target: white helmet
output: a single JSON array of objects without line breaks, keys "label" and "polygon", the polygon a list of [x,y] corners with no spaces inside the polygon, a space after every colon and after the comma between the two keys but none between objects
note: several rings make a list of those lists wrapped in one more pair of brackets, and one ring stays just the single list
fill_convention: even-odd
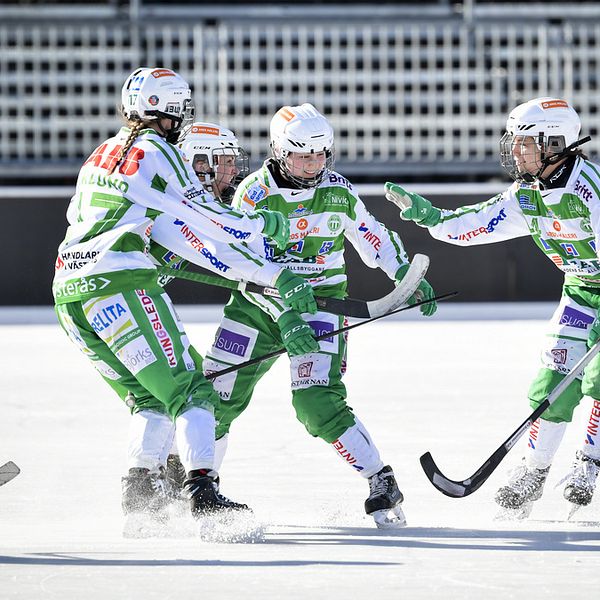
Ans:
[{"label": "white helmet", "polygon": [[[309,103],[305,103],[299,106],[284,106],[273,117],[270,124],[271,149],[274,157],[286,178],[303,188],[314,187],[323,181],[334,165],[334,132],[328,120]],[[326,152],[326,161],[324,169],[313,178],[307,179],[293,176],[290,172],[286,163],[286,159],[290,153],[316,153],[319,152]]]},{"label": "white helmet", "polygon": [[[565,100],[548,97],[540,97],[521,104],[512,110],[508,117],[506,125],[506,132],[500,140],[501,161],[503,166],[512,178],[518,181],[530,182],[538,178],[548,165],[556,163],[567,156],[575,148],[589,139],[579,140],[581,125],[580,119],[577,113]],[[521,139],[527,137],[532,137],[540,151],[540,168],[536,174],[518,172],[512,150],[515,144],[515,138]]]},{"label": "white helmet", "polygon": [[189,85],[180,75],[169,69],[161,68],[137,68],[127,79],[122,88],[122,111],[127,119],[138,120],[155,120],[161,118],[170,118],[173,124],[170,130],[161,130],[167,140],[171,143],[176,143],[183,128],[190,125],[193,120],[194,112]]},{"label": "white helmet", "polygon": [[[230,130],[217,124],[201,122],[195,122],[188,131],[184,133],[184,140],[178,145],[188,161],[190,161],[199,179],[210,192],[224,200],[231,199],[236,186],[249,174],[249,164],[248,155],[240,145],[234,133]],[[215,168],[219,163],[219,156],[235,156],[235,164],[238,174],[232,179],[228,188],[220,191],[215,186],[217,175]],[[206,164],[201,170],[197,169],[196,164],[200,160]]]}]

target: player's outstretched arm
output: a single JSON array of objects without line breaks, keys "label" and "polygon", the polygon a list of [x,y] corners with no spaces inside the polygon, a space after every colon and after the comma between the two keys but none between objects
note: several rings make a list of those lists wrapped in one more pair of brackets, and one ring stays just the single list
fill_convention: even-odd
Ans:
[{"label": "player's outstretched arm", "polygon": [[385,187],[385,195],[387,199],[397,205],[401,211],[400,215],[403,220],[411,220],[422,226],[428,227],[432,227],[438,224],[441,218],[441,210],[433,206],[430,201],[415,193],[406,190],[397,184],[386,182]]}]

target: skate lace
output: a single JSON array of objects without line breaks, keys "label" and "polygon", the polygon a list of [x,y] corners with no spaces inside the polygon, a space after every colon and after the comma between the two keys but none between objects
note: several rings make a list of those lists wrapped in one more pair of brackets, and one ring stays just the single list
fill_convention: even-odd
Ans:
[{"label": "skate lace", "polygon": [[369,479],[370,493],[370,497],[381,495],[385,494],[388,490],[389,485],[388,484],[387,475],[384,474],[382,475],[377,474]]},{"label": "skate lace", "polygon": [[154,491],[154,492],[166,494],[167,492],[167,487],[165,479],[163,473],[151,473],[150,476],[150,482]]},{"label": "skate lace", "polygon": [[555,487],[558,487],[568,480],[568,486],[580,488],[593,488],[600,471],[600,460],[588,458],[580,451],[576,455],[575,461],[573,463],[569,472],[559,481]]},{"label": "skate lace", "polygon": [[546,478],[546,473],[537,469],[529,469],[524,465],[520,465],[511,472],[509,479],[509,487],[522,494],[524,493],[528,495],[537,490],[544,482]]}]

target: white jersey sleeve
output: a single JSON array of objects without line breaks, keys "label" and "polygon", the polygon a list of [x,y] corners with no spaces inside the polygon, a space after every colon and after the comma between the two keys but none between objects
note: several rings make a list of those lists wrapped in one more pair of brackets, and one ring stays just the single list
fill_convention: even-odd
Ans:
[{"label": "white jersey sleeve", "polygon": [[273,286],[282,269],[278,266],[264,259],[243,244],[231,245],[216,241],[210,237],[194,230],[182,220],[163,213],[156,218],[152,229],[151,238],[163,246],[186,260],[206,269],[233,280],[252,281],[265,286]]},{"label": "white jersey sleeve", "polygon": [[194,172],[184,160],[179,150],[158,136],[148,135],[137,139],[136,144],[137,152],[143,155],[138,161],[139,167],[130,178],[130,192],[136,195],[132,200],[141,205],[181,219],[197,230],[209,235],[216,240],[229,243],[251,240],[263,231],[264,221],[260,215],[238,211],[218,202],[200,185]]},{"label": "white jersey sleeve", "polygon": [[463,207],[453,210],[442,210],[441,221],[435,226],[429,228],[430,234],[436,239],[461,246],[466,246],[487,244],[530,235],[530,231],[526,220],[516,198],[517,184],[513,185],[502,193],[487,201]]},{"label": "white jersey sleeve", "polygon": [[367,210],[363,202],[358,196],[354,195],[355,202],[353,220],[345,230],[345,234],[359,254],[364,263],[371,268],[380,268],[393,280],[398,269],[404,264],[409,262],[408,257],[398,234],[388,229],[374,218]]}]

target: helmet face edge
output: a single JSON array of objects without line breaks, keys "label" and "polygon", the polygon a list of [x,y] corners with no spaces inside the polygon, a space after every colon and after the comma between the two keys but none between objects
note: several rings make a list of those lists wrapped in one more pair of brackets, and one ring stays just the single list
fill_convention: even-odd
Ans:
[{"label": "helmet face edge", "polygon": [[[531,183],[540,177],[543,172],[550,164],[560,161],[562,157],[567,155],[568,148],[578,141],[581,127],[580,119],[577,113],[566,100],[547,96],[532,99],[515,107],[508,116],[506,124],[506,132],[500,140],[500,158],[502,166],[513,180],[525,183]],[[516,146],[523,146],[527,138],[531,138],[540,154],[539,164],[535,173],[520,169],[514,155]]]},{"label": "helmet face edge", "polygon": [[[287,179],[302,188],[308,188],[315,187],[321,183],[333,167],[335,154],[334,149],[334,133],[329,121],[311,104],[305,103],[298,106],[285,106],[279,109],[272,119],[270,125],[270,144],[273,157]],[[290,172],[287,160],[290,154],[311,154],[324,152],[326,157],[324,168],[312,178],[299,177]]]},{"label": "helmet face edge", "polygon": [[[200,181],[209,191],[223,200],[228,200],[232,197],[236,187],[250,173],[248,155],[240,145],[234,132],[220,125],[207,122],[195,122],[183,133],[183,139],[178,145],[185,157],[191,164]],[[237,172],[230,180],[226,189],[218,189],[224,177],[231,177],[231,168],[232,164]],[[225,158],[229,157],[233,158],[233,163],[220,169],[218,164],[221,157]],[[202,169],[198,168],[198,163],[202,164]]]}]

